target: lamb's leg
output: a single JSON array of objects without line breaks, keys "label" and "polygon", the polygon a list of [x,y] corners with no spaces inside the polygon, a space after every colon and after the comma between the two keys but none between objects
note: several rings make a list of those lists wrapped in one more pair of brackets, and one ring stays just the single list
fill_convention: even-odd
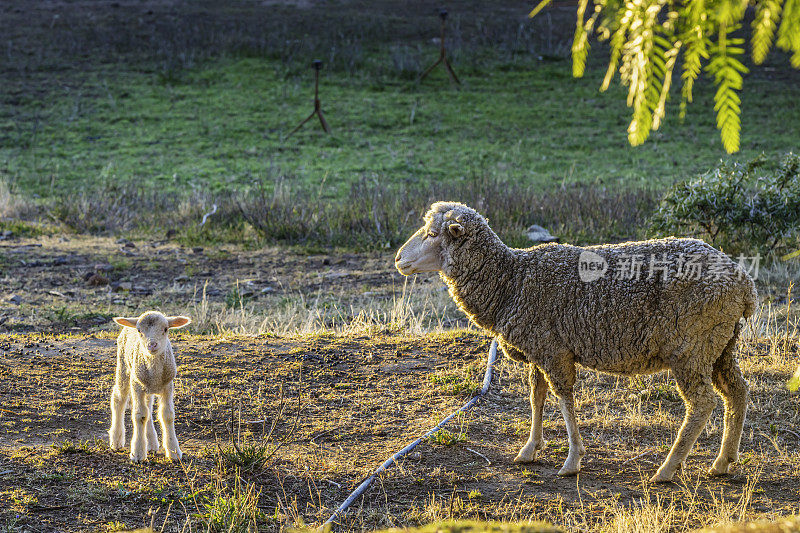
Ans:
[{"label": "lamb's leg", "polygon": [[173,400],[174,392],[174,386],[172,381],[165,389],[159,398],[159,417],[166,457],[170,460],[180,460],[182,456],[182,452],[179,445],[174,426],[174,404]]},{"label": "lamb's leg", "polygon": [[111,426],[109,430],[109,447],[113,450],[118,450],[125,446],[125,427],[124,416],[128,405],[130,393],[130,387],[127,379],[121,379],[119,373],[112,391],[110,403],[111,407]]},{"label": "lamb's leg", "polygon": [[585,452],[575,414],[573,388],[576,376],[574,364],[565,364],[556,372],[550,373],[548,377],[553,389],[559,400],[559,404],[564,418],[569,442],[569,450],[567,459],[557,474],[563,476],[577,474],[580,470],[580,464]]},{"label": "lamb's leg", "polygon": [[653,482],[662,482],[671,481],[676,471],[684,462],[690,451],[706,424],[716,404],[716,400],[709,373],[705,374],[696,368],[686,370],[673,368],[679,390],[684,399],[686,410],[685,418],[677,437],[666,459],[651,480]]},{"label": "lamb's leg", "polygon": [[530,401],[532,413],[532,422],[529,439],[520,451],[514,461],[518,463],[528,462],[532,462],[536,460],[537,452],[544,447],[545,443],[542,432],[542,420],[543,408],[546,397],[548,386],[542,371],[532,363],[529,366],[529,381],[531,389],[530,397]]},{"label": "lamb's leg", "polygon": [[146,460],[147,456],[147,444],[145,438],[146,425],[148,417],[148,405],[145,392],[141,387],[134,384],[132,387],[132,405],[131,414],[133,429],[133,433],[131,443],[130,460],[133,462],[140,462]]},{"label": "lamb's leg", "polygon": [[155,429],[153,417],[153,406],[155,399],[155,395],[147,395],[148,413],[146,441],[147,439],[147,451],[158,451],[159,447],[158,437]]},{"label": "lamb's leg", "polygon": [[723,396],[725,409],[724,420],[724,430],[719,454],[709,471],[710,475],[722,475],[728,472],[730,463],[738,461],[738,453],[748,401],[748,386],[733,356],[733,350],[738,333],[739,325],[737,326],[736,334],[713,366],[712,377],[714,387]]}]

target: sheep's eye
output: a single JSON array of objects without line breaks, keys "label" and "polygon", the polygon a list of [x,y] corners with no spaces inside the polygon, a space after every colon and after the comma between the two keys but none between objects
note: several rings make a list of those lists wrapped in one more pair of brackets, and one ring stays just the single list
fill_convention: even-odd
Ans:
[{"label": "sheep's eye", "polygon": [[168,329],[168,327],[165,327],[164,332],[165,333],[167,333]]},{"label": "sheep's eye", "polygon": [[428,230],[427,236],[433,238],[437,236],[438,235],[436,231],[430,230],[429,232]]}]

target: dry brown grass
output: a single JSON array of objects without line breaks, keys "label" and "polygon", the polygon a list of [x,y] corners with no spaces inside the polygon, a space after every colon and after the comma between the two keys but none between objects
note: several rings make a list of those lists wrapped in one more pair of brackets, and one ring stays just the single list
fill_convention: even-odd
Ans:
[{"label": "dry brown grass", "polygon": [[[452,381],[435,378],[447,374],[470,384],[480,380],[488,338],[472,333],[445,332],[420,336],[372,333],[322,333],[289,337],[178,336],[175,343],[181,367],[177,385],[178,434],[187,457],[182,465],[169,464],[159,455],[141,467],[128,464],[126,454],[109,452],[106,442],[107,399],[113,372],[113,340],[110,335],[56,337],[37,334],[1,336],[0,419],[0,510],[0,522],[9,528],[70,531],[150,524],[152,509],[156,531],[165,523],[165,531],[204,531],[213,516],[220,523],[257,524],[267,530],[321,522],[376,465],[467,399],[470,387],[452,389]],[[797,476],[800,472],[798,398],[782,387],[798,357],[796,343],[783,353],[770,353],[771,338],[750,339],[745,342],[742,362],[753,392],[738,471],[728,477],[708,479],[703,473],[718,449],[722,416],[718,409],[689,459],[688,468],[673,485],[650,485],[647,479],[666,453],[684,410],[668,374],[630,380],[582,371],[578,399],[580,424],[588,450],[583,473],[577,478],[559,478],[555,474],[567,450],[563,422],[551,397],[546,408],[545,437],[550,441],[538,463],[520,467],[509,462],[527,434],[529,415],[523,368],[503,360],[488,396],[459,425],[467,440],[448,445],[425,443],[380,480],[343,517],[344,529],[357,530],[420,524],[448,518],[512,521],[547,520],[569,531],[676,531],[749,519],[773,519],[798,512]]]}]

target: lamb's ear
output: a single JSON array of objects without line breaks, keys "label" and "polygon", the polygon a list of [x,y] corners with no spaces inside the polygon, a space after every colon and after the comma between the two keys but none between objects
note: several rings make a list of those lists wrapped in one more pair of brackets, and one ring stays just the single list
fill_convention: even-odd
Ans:
[{"label": "lamb's ear", "polygon": [[113,319],[117,324],[128,327],[135,328],[137,327],[138,318],[113,317]]},{"label": "lamb's ear", "polygon": [[189,324],[192,320],[188,317],[182,316],[176,316],[172,317],[167,317],[168,323],[169,328],[181,328]]},{"label": "lamb's ear", "polygon": [[460,237],[464,235],[465,231],[464,227],[460,224],[456,223],[453,223],[448,226],[448,230],[451,235],[456,238]]}]

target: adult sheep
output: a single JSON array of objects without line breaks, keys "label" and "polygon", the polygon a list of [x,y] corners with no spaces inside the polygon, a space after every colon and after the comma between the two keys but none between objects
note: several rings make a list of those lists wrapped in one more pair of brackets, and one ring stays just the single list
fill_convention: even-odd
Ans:
[{"label": "adult sheep", "polygon": [[651,481],[670,481],[701,433],[716,404],[714,389],[725,399],[724,430],[720,452],[709,471],[713,476],[728,473],[729,465],[737,460],[749,389],[733,355],[741,320],[753,314],[757,298],[754,282],[738,264],[700,240],[675,238],[586,247],[547,243],[524,250],[506,247],[478,212],[461,203],[437,202],[425,216],[425,224],[397,251],[396,266],[402,274],[439,271],[457,305],[474,323],[499,337],[506,356],[530,363],[532,422],[530,436],[514,462],[532,462],[542,445],[542,411],[548,384],[559,400],[569,439],[569,453],[559,475],[577,474],[584,451],[574,411],[573,387],[576,379],[576,365],[619,375],[649,374],[669,368],[673,373],[686,406],[685,418],[669,454]]}]

